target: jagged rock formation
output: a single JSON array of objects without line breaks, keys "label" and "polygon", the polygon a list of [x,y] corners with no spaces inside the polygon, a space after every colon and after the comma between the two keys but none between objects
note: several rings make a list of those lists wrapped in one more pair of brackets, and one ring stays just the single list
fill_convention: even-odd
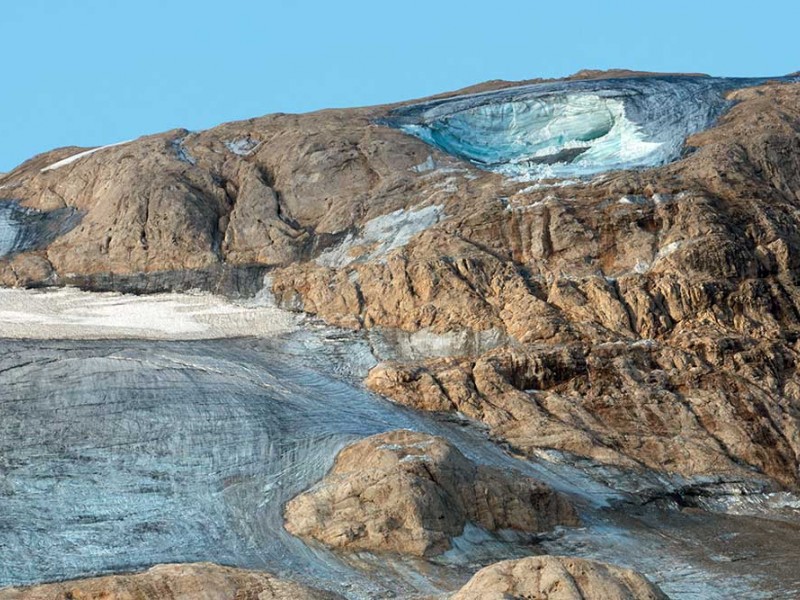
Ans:
[{"label": "jagged rock formation", "polygon": [[269,574],[226,567],[205,563],[177,565],[159,565],[141,573],[129,575],[118,575],[35,586],[26,588],[10,588],[0,589],[0,600],[230,600],[234,599],[273,600],[335,600],[343,598],[335,593],[318,590],[273,577]]},{"label": "jagged rock formation", "polygon": [[551,556],[538,556],[517,560],[501,562],[482,569],[460,590],[450,600],[500,600],[529,598],[539,600],[666,600],[667,596],[640,574],[634,571],[595,561]]},{"label": "jagged rock formation", "polygon": [[[225,279],[217,272],[244,267],[271,268],[273,291],[281,304],[347,327],[399,329],[408,332],[494,332],[508,347],[453,362],[381,366],[369,384],[400,402],[434,410],[460,410],[489,424],[496,434],[524,452],[547,447],[626,466],[641,465],[679,475],[764,480],[797,489],[800,451],[800,379],[797,375],[800,302],[797,285],[800,242],[800,84],[775,81],[729,93],[735,104],[714,127],[688,138],[682,159],[658,168],[608,173],[596,179],[533,185],[479,170],[378,122],[395,107],[270,116],[197,133],[174,131],[75,157],[77,149],[62,149],[35,158],[0,178],[1,194],[37,211],[71,208],[83,216],[78,224],[48,244],[0,260],[0,283],[11,285],[75,282],[91,287],[146,290],[201,285],[223,290],[253,288],[254,277]],[[363,231],[395,211],[428,215],[434,206],[441,218],[423,223],[403,242],[381,248]],[[506,88],[509,84],[495,82],[469,91]],[[320,260],[326,252],[334,252],[337,260]]]},{"label": "jagged rock formation", "polygon": [[465,401],[478,407],[464,412],[483,420],[519,449],[557,448],[617,464],[638,464],[686,476],[767,477],[790,487],[798,487],[799,410],[796,344],[800,301],[796,284],[800,175],[800,85],[772,84],[732,94],[738,103],[717,126],[688,140],[694,151],[679,162],[655,170],[609,174],[594,183],[551,188],[453,178],[463,201],[447,205],[451,218],[423,233],[384,262],[365,264],[334,272],[315,265],[295,265],[275,275],[277,297],[343,325],[394,327],[410,331],[501,330],[515,347],[502,353],[524,357],[563,351],[566,361],[536,382],[528,382],[527,365],[502,367],[492,381],[494,354],[462,361],[464,376],[447,371],[447,385],[437,376],[442,364],[406,367],[410,373],[429,373],[450,399],[420,402],[414,389],[415,376],[400,375],[391,382],[376,383],[391,364],[370,379],[375,388],[404,403],[438,409],[458,408]]},{"label": "jagged rock formation", "polygon": [[323,481],[288,503],[285,510],[286,528],[295,535],[317,540],[331,547],[353,550],[389,551],[420,556],[434,555],[449,549],[451,539],[461,534],[466,524],[471,522],[491,531],[507,529],[531,533],[545,532],[558,525],[577,525],[576,513],[568,501],[537,481],[494,468],[474,465],[446,440],[425,434],[401,430],[371,437],[347,447],[339,454],[333,468]]},{"label": "jagged rock formation", "polygon": [[[0,193],[30,209],[50,211],[68,206],[84,214],[80,223],[38,253],[58,276],[112,274],[209,269],[223,262],[232,265],[285,265],[314,253],[315,248],[350,228],[362,218],[406,206],[413,177],[408,169],[428,156],[424,145],[393,130],[370,126],[370,111],[330,112],[304,116],[277,115],[226,125],[198,134],[177,130],[84,154],[72,147],[37,156],[2,178]],[[376,207],[371,200],[382,198]]]},{"label": "jagged rock formation", "polygon": [[539,448],[555,448],[606,463],[635,468],[640,464],[656,470],[733,479],[757,479],[760,470],[791,486],[795,452],[783,436],[796,437],[797,424],[782,416],[780,405],[772,405],[768,394],[693,358],[690,354],[656,342],[634,346],[618,342],[593,346],[535,347],[495,350],[474,359],[440,359],[416,365],[390,363],[374,368],[366,382],[373,390],[421,410],[459,411],[490,426],[493,434],[524,452],[533,453]]}]

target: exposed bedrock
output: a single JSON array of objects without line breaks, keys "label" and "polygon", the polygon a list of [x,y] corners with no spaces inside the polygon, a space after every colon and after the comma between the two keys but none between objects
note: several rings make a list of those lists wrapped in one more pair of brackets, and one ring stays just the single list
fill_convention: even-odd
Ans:
[{"label": "exposed bedrock", "polygon": [[437,555],[450,548],[451,540],[461,534],[469,522],[490,531],[513,530],[520,533],[535,534],[552,530],[557,525],[578,525],[576,512],[568,501],[545,485],[530,478],[491,467],[474,465],[447,441],[430,435],[403,430],[373,436],[347,447],[339,454],[331,471],[321,482],[289,502],[285,510],[286,528],[292,534],[321,542],[330,547],[352,550],[366,550],[424,556]]},{"label": "exposed bedrock", "polygon": [[[772,478],[788,486],[797,486],[798,421],[793,383],[779,383],[786,374],[770,372],[770,366],[785,364],[781,345],[742,348],[732,353],[741,360],[751,359],[743,368],[702,360],[692,353],[656,342],[647,344],[606,343],[587,348],[576,346],[499,349],[475,358],[433,360],[414,364],[385,363],[373,369],[366,382],[370,388],[408,406],[432,411],[457,411],[489,425],[493,434],[523,452],[534,454],[537,450],[558,449],[606,463],[630,467],[644,466],[669,473],[733,481]],[[770,392],[764,385],[773,376],[782,387]]]},{"label": "exposed bedrock", "polygon": [[207,563],[194,563],[175,565],[159,565],[141,573],[93,578],[21,588],[0,588],[0,600],[223,600],[242,599],[265,600],[342,600],[340,595],[315,589],[275,577],[266,573],[230,568]]},{"label": "exposed bedrock", "polygon": [[430,152],[422,142],[390,129],[371,125],[369,110],[323,112],[305,116],[275,115],[222,126],[199,133],[176,130],[83,154],[77,148],[66,148],[39,155],[0,179],[0,198],[18,201],[24,207],[46,211],[73,209],[82,213],[81,223],[52,242],[42,253],[57,274],[90,275],[204,269],[223,262],[235,265],[282,265],[310,256],[361,221],[427,199],[413,195],[414,174],[409,168],[424,161]]},{"label": "exposed bedrock", "polygon": [[[314,265],[295,265],[274,275],[276,297],[339,324],[360,327],[393,327],[409,331],[497,330],[508,335],[513,346],[481,356],[409,365],[388,364],[378,368],[369,379],[370,387],[403,403],[433,410],[458,410],[491,426],[495,434],[523,450],[555,448],[615,464],[644,466],[684,476],[719,476],[756,480],[766,478],[797,488],[800,447],[800,380],[797,373],[798,291],[800,152],[800,85],[772,85],[733,93],[738,103],[715,128],[689,139],[695,151],[683,160],[655,171],[615,173],[592,185],[523,189],[501,201],[480,196],[475,183],[465,184],[474,203],[425,233],[384,261],[332,270]],[[551,360],[559,355],[558,364],[540,366],[541,377],[530,379],[528,364]]]},{"label": "exposed bedrock", "polygon": [[667,596],[641,574],[631,570],[595,561],[553,556],[537,556],[524,559],[505,561],[491,565],[481,570],[460,590],[452,596],[450,600],[498,600],[517,599],[556,600],[667,600]]}]

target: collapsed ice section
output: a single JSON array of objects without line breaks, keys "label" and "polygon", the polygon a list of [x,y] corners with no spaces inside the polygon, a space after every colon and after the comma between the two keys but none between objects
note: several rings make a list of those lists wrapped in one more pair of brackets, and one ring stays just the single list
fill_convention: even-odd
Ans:
[{"label": "collapsed ice section", "polygon": [[527,85],[483,93],[458,96],[395,109],[382,123],[403,130],[450,154],[470,161],[482,168],[525,179],[580,177],[606,171],[659,166],[679,158],[687,137],[711,126],[732,104],[726,97],[727,91],[764,83],[767,79],[743,79],[683,76],[662,76],[616,79],[567,81]]}]

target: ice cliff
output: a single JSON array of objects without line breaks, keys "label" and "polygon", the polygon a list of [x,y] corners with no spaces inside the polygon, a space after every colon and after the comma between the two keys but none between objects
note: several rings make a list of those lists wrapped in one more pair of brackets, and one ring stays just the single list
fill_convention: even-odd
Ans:
[{"label": "ice cliff", "polygon": [[415,136],[448,153],[470,161],[482,168],[525,179],[580,177],[606,171],[659,166],[680,158],[687,137],[711,126],[733,103],[726,99],[727,91],[760,84],[768,80],[683,76],[658,76],[635,78],[566,81],[533,84],[476,94],[464,95],[406,106],[396,110],[383,122]]}]

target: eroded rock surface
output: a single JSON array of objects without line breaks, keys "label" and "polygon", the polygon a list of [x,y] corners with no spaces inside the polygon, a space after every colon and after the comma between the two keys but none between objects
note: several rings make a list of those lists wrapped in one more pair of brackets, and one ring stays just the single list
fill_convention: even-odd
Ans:
[{"label": "eroded rock surface", "polygon": [[450,600],[495,600],[524,599],[547,600],[667,600],[667,596],[640,574],[634,571],[601,562],[564,557],[546,556],[537,556],[518,560],[504,561],[482,569],[460,590]]},{"label": "eroded rock surface", "polygon": [[[494,435],[508,441],[519,450],[533,455],[537,449],[555,448],[605,463],[634,468],[642,465],[657,470],[732,480],[757,479],[765,474],[793,486],[798,429],[790,399],[768,394],[755,377],[750,381],[700,360],[689,351],[659,342],[638,343],[613,342],[591,346],[575,345],[497,349],[475,358],[433,360],[415,364],[385,363],[372,370],[366,382],[371,389],[415,408],[436,411],[457,411],[489,425]],[[752,349],[753,357],[775,357],[776,346],[768,344]]]},{"label": "eroded rock surface", "polygon": [[241,599],[264,600],[335,600],[343,598],[333,593],[319,590],[274,577],[266,573],[230,568],[207,563],[159,565],[144,572],[130,575],[117,575],[35,586],[26,588],[10,588],[0,589],[0,600],[228,600]]},{"label": "eroded rock surface", "polygon": [[330,547],[352,550],[388,551],[420,556],[434,555],[449,549],[452,538],[461,534],[466,524],[471,522],[491,531],[507,529],[534,534],[551,530],[558,525],[577,525],[577,515],[569,502],[546,486],[530,478],[489,467],[476,466],[447,441],[423,433],[401,430],[373,436],[347,447],[340,453],[332,470],[320,483],[288,503],[285,511],[286,529],[295,535],[316,540]]}]

